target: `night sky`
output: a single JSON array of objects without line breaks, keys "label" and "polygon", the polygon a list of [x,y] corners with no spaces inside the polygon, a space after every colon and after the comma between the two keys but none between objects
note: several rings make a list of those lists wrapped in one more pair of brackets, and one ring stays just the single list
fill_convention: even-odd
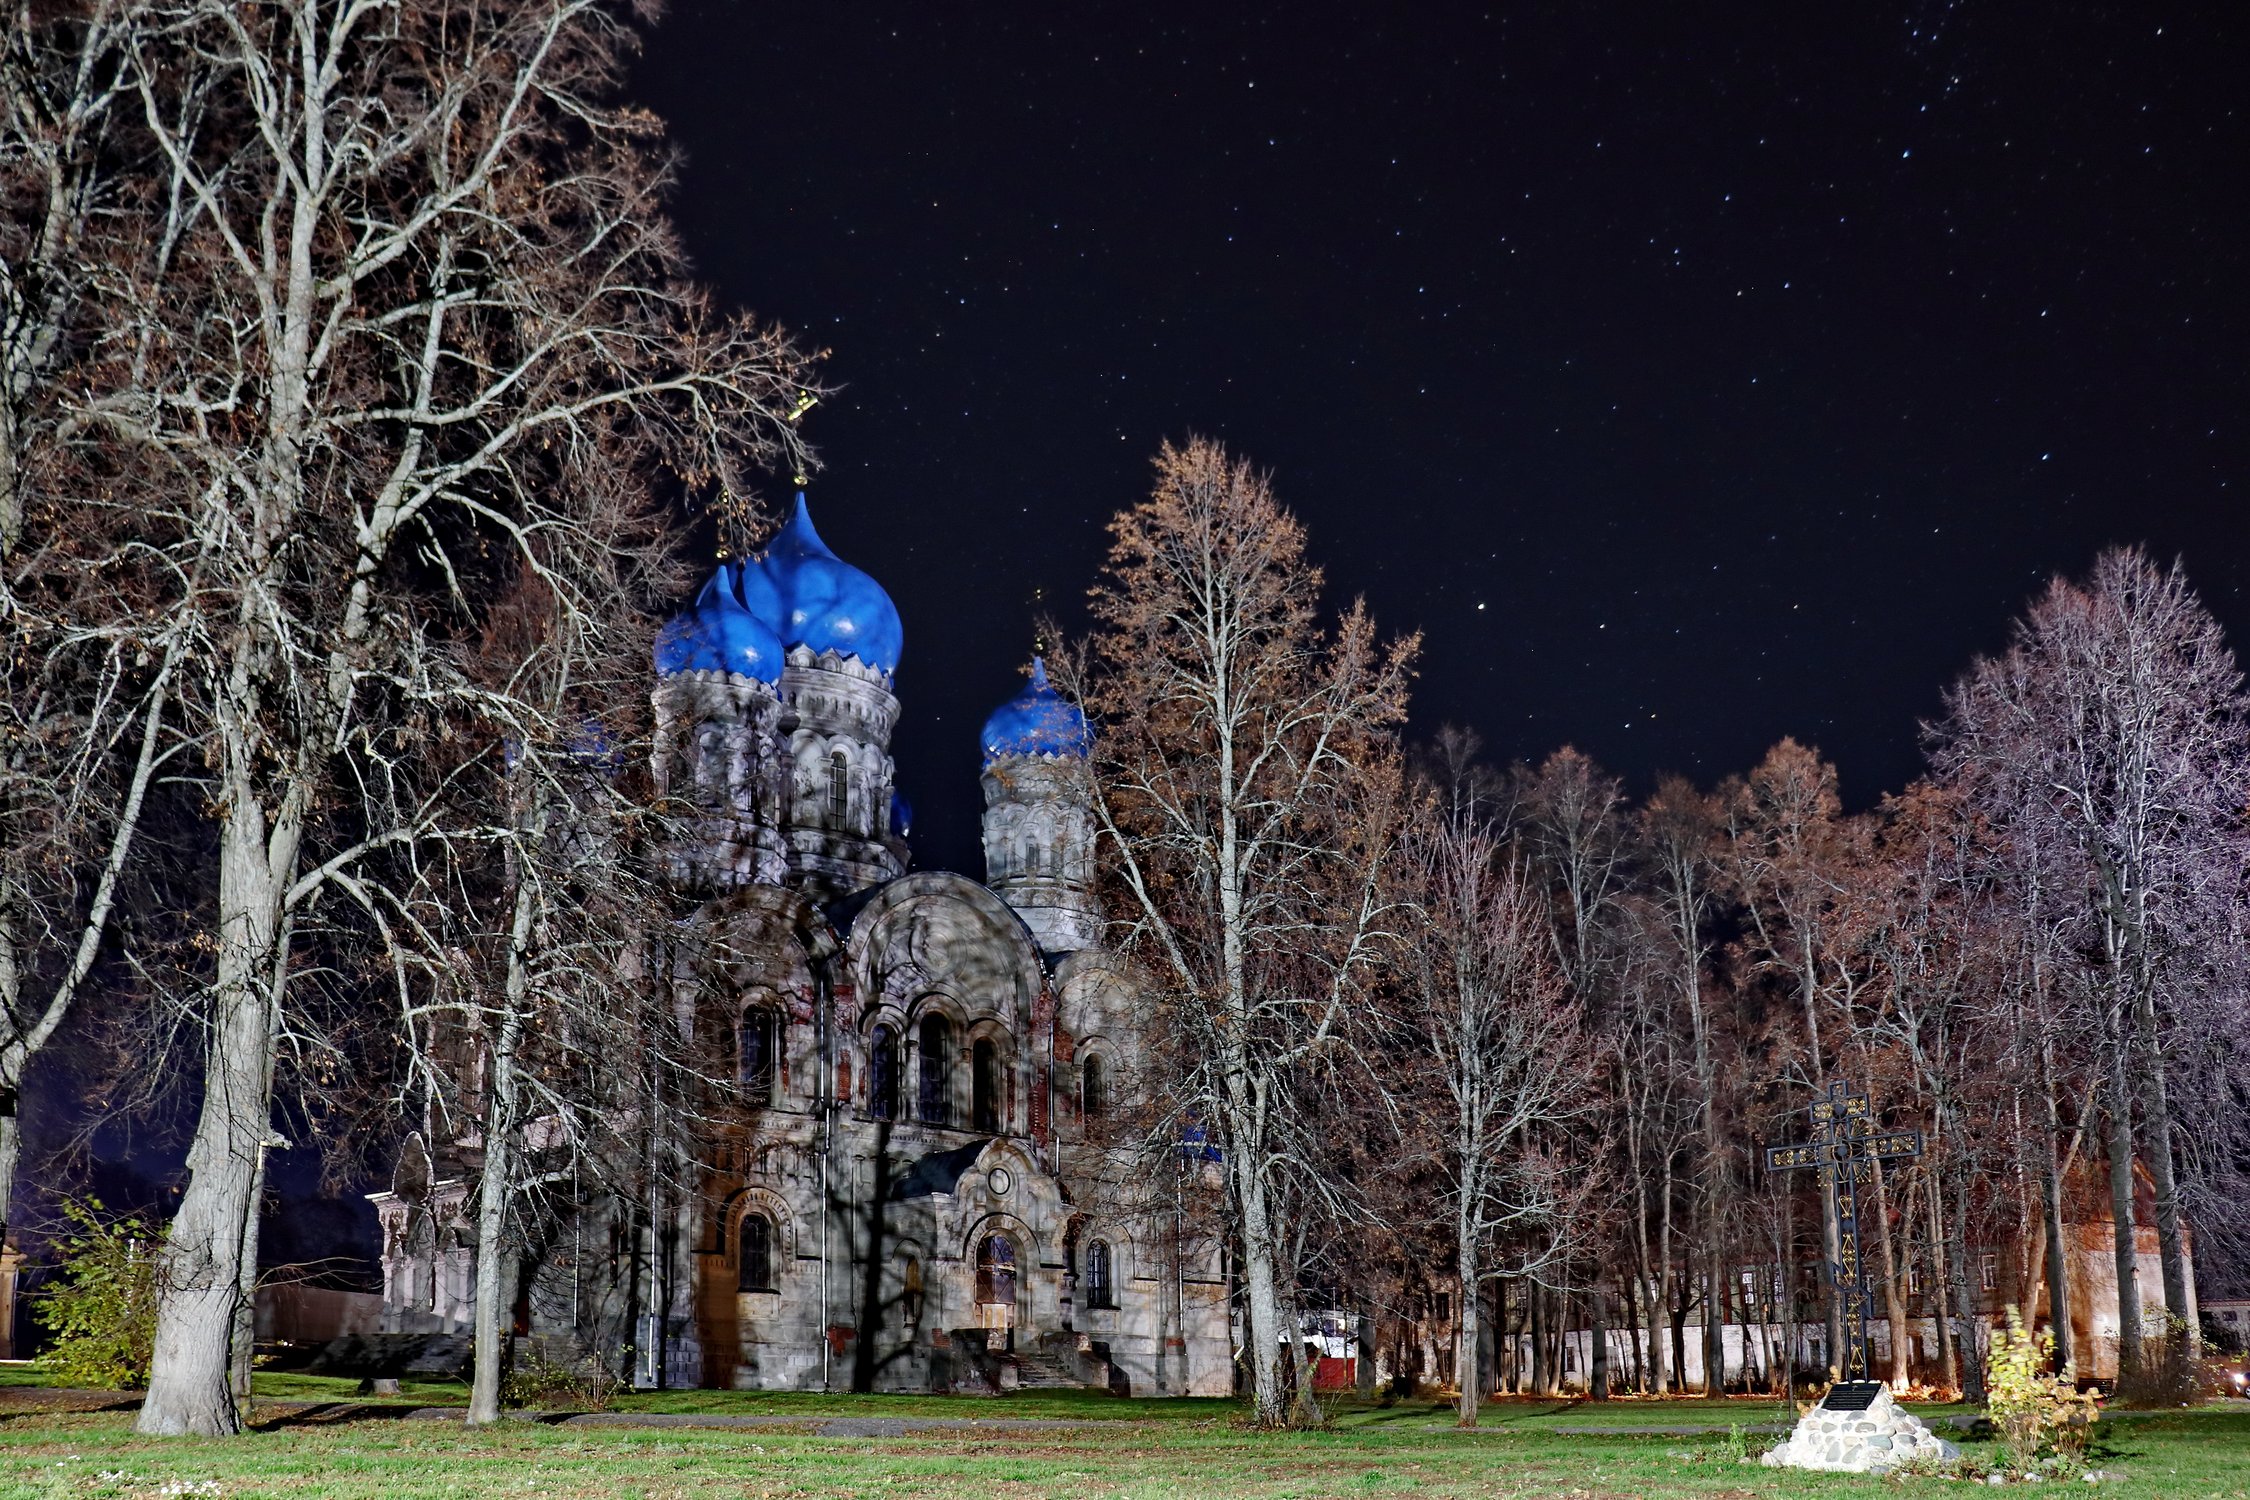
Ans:
[{"label": "night sky", "polygon": [[1158,440],[1205,432],[1272,470],[1340,598],[1363,591],[1386,626],[1428,633],[1415,727],[1468,723],[1503,760],[1574,743],[1642,787],[1664,768],[1712,782],[1792,733],[1839,761],[1847,802],[1862,806],[1918,769],[1918,721],[2047,576],[2122,540],[2180,555],[2238,640],[2250,638],[2244,582],[2250,308],[2244,304],[2247,24],[2242,7],[1909,5],[1415,7],[771,5],[679,3],[653,37],[633,89],[668,121],[687,158],[677,204],[694,257],[721,295],[828,347],[844,393],[807,419],[827,465],[810,492],[826,540],[890,589],[906,625],[899,779],[918,808],[917,861],[978,872],[975,729],[1016,683],[1037,604],[1073,611],[1101,558],[1105,519],[1143,494]]}]

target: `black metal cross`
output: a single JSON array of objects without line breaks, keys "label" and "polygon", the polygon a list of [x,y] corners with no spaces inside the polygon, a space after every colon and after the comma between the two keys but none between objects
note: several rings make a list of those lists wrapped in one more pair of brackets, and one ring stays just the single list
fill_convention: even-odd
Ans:
[{"label": "black metal cross", "polygon": [[1912,1159],[1923,1153],[1921,1133],[1914,1129],[1884,1131],[1874,1129],[1867,1096],[1850,1092],[1846,1083],[1837,1080],[1811,1107],[1814,1128],[1809,1142],[1766,1147],[1764,1161],[1769,1172],[1815,1167],[1822,1187],[1834,1186],[1833,1202],[1837,1225],[1838,1258],[1830,1264],[1830,1275],[1842,1302],[1848,1347],[1839,1372],[1845,1381],[1871,1378],[1867,1350],[1867,1325],[1873,1298],[1864,1270],[1857,1235],[1857,1184],[1872,1177],[1876,1161]]}]

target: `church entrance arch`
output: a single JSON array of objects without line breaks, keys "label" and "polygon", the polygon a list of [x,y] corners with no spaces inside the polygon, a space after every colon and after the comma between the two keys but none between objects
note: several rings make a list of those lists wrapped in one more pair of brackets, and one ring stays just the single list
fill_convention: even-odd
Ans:
[{"label": "church entrance arch", "polygon": [[980,1325],[987,1331],[988,1348],[1013,1350],[1018,1317],[1019,1279],[1018,1248],[1014,1237],[999,1229],[983,1234],[977,1246],[975,1298]]}]

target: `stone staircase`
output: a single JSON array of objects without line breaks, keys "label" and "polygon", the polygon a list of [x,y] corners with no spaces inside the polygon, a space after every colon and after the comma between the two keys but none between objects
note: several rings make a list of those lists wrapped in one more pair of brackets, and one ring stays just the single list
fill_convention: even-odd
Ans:
[{"label": "stone staircase", "polygon": [[1013,1356],[1017,1374],[1016,1390],[1092,1389],[1074,1375],[1061,1356],[1045,1351],[1022,1351]]}]

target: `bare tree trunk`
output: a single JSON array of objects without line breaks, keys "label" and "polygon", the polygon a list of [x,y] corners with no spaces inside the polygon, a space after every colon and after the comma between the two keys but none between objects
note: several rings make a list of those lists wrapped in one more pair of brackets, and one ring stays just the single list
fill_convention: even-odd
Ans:
[{"label": "bare tree trunk", "polygon": [[1287,1415],[1282,1397],[1280,1359],[1281,1316],[1273,1257],[1273,1229],[1265,1183],[1246,1157],[1236,1157],[1234,1167],[1244,1226],[1242,1249],[1248,1306],[1248,1334],[1254,1387],[1254,1417],[1261,1426],[1279,1426]]},{"label": "bare tree trunk", "polygon": [[1683,1258],[1676,1282],[1677,1298],[1668,1311],[1668,1317],[1674,1368],[1674,1386],[1681,1395],[1687,1395],[1685,1323],[1692,1295],[1692,1278]]},{"label": "bare tree trunk", "polygon": [[2057,1371],[2073,1367],[2075,1358],[2071,1313],[2068,1265],[2061,1201],[2061,1181],[2055,1158],[2055,1141],[2050,1133],[2044,1152],[2043,1201],[2047,1235],[2046,1275],[2050,1325],[2054,1338]]},{"label": "bare tree trunk", "polygon": [[1957,1182],[1954,1195],[1955,1203],[1954,1233],[1950,1241],[1954,1298],[1961,1320],[1960,1337],[1962,1344],[1962,1391],[1964,1400],[1980,1406],[1986,1399],[1983,1359],[1983,1340],[1978,1336],[1982,1321],[1976,1310],[1966,1262],[1967,1249],[1968,1211],[1966,1182]]},{"label": "bare tree trunk", "polygon": [[18,1167],[21,1145],[18,1112],[18,1079],[11,1077],[0,1077],[0,1244],[4,1244],[8,1226],[8,1217],[12,1207],[12,1190]]},{"label": "bare tree trunk", "polygon": [[[2046,1132],[2042,1155],[2042,1189],[2048,1236],[2047,1277],[2050,1325],[2053,1335],[2057,1371],[2073,1368],[2076,1354],[2071,1319],[2068,1261],[2062,1203],[2062,1167],[2058,1157],[2062,1136],[2052,1041],[2043,1035],[2041,1043],[2042,1074],[2041,1088],[2046,1114]],[[2079,1140],[2083,1139],[2085,1113],[2079,1114]],[[2074,1157],[2078,1146],[2075,1139],[2071,1149]]]},{"label": "bare tree trunk", "polygon": [[1907,1362],[1906,1305],[1903,1284],[1903,1268],[1896,1250],[1888,1199],[1889,1187],[1887,1174],[1879,1160],[1875,1165],[1874,1196],[1882,1274],[1886,1324],[1889,1330],[1890,1380],[1894,1390],[1904,1390],[1910,1379]]},{"label": "bare tree trunk", "polygon": [[[1673,1265],[1671,1257],[1672,1213],[1669,1170],[1662,1185],[1663,1201],[1660,1215],[1657,1251],[1659,1269],[1650,1319],[1652,1346],[1657,1351],[1652,1362],[1659,1395],[1670,1389],[1666,1367],[1667,1353],[1660,1348],[1659,1340],[1666,1334],[1675,1332],[1673,1321]],[[1674,1370],[1684,1363],[1684,1357],[1673,1360]],[[1680,1352],[1676,1347],[1670,1353],[1677,1356]]]},{"label": "bare tree trunk", "polygon": [[1606,1401],[1610,1394],[1610,1360],[1606,1288],[1598,1278],[1589,1294],[1590,1321],[1592,1330],[1589,1364],[1589,1393],[1591,1400]]},{"label": "bare tree trunk", "polygon": [[505,1228],[513,1174],[510,1110],[503,1099],[513,1093],[513,1041],[505,1032],[515,1030],[512,1017],[504,1025],[504,1039],[494,1050],[485,1124],[485,1154],[478,1188],[476,1274],[473,1314],[474,1367],[467,1423],[478,1426],[502,1420],[501,1389],[506,1356],[503,1341]]},{"label": "bare tree trunk", "polygon": [[1532,1366],[1530,1386],[1534,1394],[1543,1396],[1551,1394],[1553,1388],[1547,1334],[1547,1289],[1534,1280],[1528,1286],[1527,1310]]},{"label": "bare tree trunk", "polygon": [[242,1415],[233,1387],[234,1354],[246,1276],[254,1275],[263,1151],[271,1135],[270,1103],[279,975],[270,969],[281,949],[280,913],[283,885],[294,868],[298,832],[289,813],[268,840],[262,809],[239,775],[221,831],[218,928],[221,937],[201,1113],[188,1156],[190,1181],[168,1234],[162,1270],[164,1285],[147,1396],[135,1425],[140,1434],[226,1436],[241,1431]]},{"label": "bare tree trunk", "polygon": [[1708,1286],[1704,1324],[1705,1396],[1709,1399],[1723,1398],[1725,1391],[1725,1326],[1727,1321],[1729,1297],[1726,1261],[1717,1213],[1717,1203],[1709,1204],[1710,1216],[1707,1232],[1712,1236],[1707,1252],[1706,1278]]},{"label": "bare tree trunk", "polygon": [[1933,1321],[1938,1339],[1941,1381],[1946,1388],[1960,1389],[1960,1370],[1953,1330],[1948,1287],[1942,1207],[1940,1201],[1936,1162],[1928,1163],[1926,1173],[1929,1201],[1930,1251],[1932,1265]]},{"label": "bare tree trunk", "polygon": [[2120,1036],[2111,1047],[2111,1066],[2108,1145],[2110,1187],[2114,1229],[2114,1261],[2117,1287],[2118,1345],[2118,1371],[2121,1376],[2137,1371],[2142,1361],[2142,1302],[2139,1285],[2133,1194],[2133,1139],[2131,1117],[2131,1094],[2126,1077],[2123,1042]]},{"label": "bare tree trunk", "polygon": [[2164,1053],[2158,1031],[2154,997],[2144,982],[2136,1004],[2136,1020],[2143,1060],[2142,1112],[2152,1181],[2162,1280],[2167,1314],[2183,1323],[2191,1357],[2200,1344],[2200,1331],[2196,1319],[2190,1316],[2192,1269],[2187,1258],[2179,1209]]},{"label": "bare tree trunk", "polygon": [[1467,1220],[1467,1211],[1464,1204],[1457,1247],[1460,1288],[1460,1313],[1456,1363],[1457,1384],[1459,1389],[1457,1419],[1461,1427],[1477,1427],[1481,1379],[1479,1332],[1481,1317],[1480,1280],[1474,1233]]},{"label": "bare tree trunk", "polygon": [[[501,1321],[507,1313],[503,1266],[507,1259],[506,1228],[514,1184],[515,1079],[516,1055],[521,1035],[522,1013],[513,994],[492,1044],[484,1123],[484,1156],[478,1190],[475,1300],[473,1305],[474,1371],[467,1423],[477,1426],[501,1420],[501,1385],[507,1358]],[[529,898],[519,896],[519,919],[528,926]]]}]

